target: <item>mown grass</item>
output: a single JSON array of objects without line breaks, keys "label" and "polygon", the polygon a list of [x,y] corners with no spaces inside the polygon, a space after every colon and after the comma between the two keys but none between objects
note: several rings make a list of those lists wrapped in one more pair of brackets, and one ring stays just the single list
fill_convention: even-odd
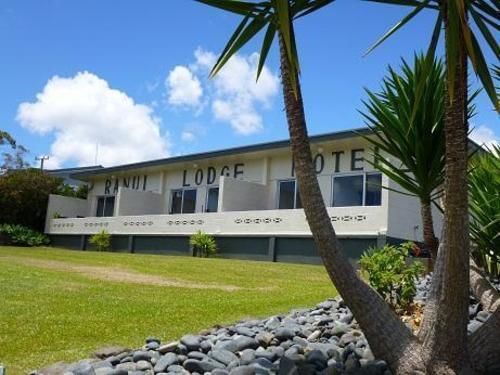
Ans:
[{"label": "mown grass", "polygon": [[[9,375],[22,373],[58,361],[73,361],[87,357],[97,348],[113,344],[135,347],[141,346],[147,336],[158,336],[164,341],[177,338],[187,333],[194,333],[217,324],[228,324],[244,318],[259,317],[286,312],[293,308],[310,306],[336,294],[323,268],[318,266],[216,259],[71,251],[51,248],[24,248],[0,247],[0,362],[6,366]],[[242,288],[234,291],[219,289],[199,289],[141,284],[125,281],[107,281],[84,274],[62,269],[51,269],[34,263],[49,261],[66,262],[71,265],[113,267],[122,270],[200,284],[226,285]]]}]

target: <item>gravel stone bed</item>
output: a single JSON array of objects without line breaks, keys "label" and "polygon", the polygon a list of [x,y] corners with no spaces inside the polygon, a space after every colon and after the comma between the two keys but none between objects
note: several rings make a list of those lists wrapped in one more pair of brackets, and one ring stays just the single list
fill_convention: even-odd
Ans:
[{"label": "gravel stone bed", "polygon": [[[292,310],[289,314],[274,316],[260,320],[243,321],[231,326],[213,328],[196,335],[185,335],[178,341],[163,343],[157,338],[148,338],[142,348],[134,350],[117,347],[103,348],[95,353],[95,358],[87,359],[71,364],[59,363],[32,373],[32,375],[54,375],[58,374],[71,375],[143,375],[187,374],[240,375],[262,374],[297,375],[321,374],[390,375],[391,373],[384,361],[375,359],[364,336],[352,314],[339,296],[323,302],[310,309]],[[491,314],[482,310],[480,305],[471,295],[469,333],[474,332]],[[429,275],[418,280],[416,301],[425,305],[432,277]],[[494,284],[500,291],[500,281]]]}]

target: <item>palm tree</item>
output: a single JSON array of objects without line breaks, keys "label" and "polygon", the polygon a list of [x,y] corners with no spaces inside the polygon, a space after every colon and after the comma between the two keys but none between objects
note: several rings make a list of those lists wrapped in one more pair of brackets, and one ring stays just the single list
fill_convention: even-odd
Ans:
[{"label": "palm tree", "polygon": [[[459,47],[458,57],[454,55],[454,83],[449,91],[445,110],[446,146],[447,174],[445,184],[447,207],[455,211],[446,221],[445,249],[450,248],[457,253],[452,257],[448,251],[439,251],[443,258],[439,265],[445,270],[436,272],[442,277],[437,278],[441,297],[448,308],[443,308],[435,303],[430,315],[440,317],[422,339],[415,337],[377,293],[361,280],[343,254],[320,192],[312,160],[303,105],[300,82],[300,68],[294,32],[294,21],[329,4],[333,0],[276,0],[262,1],[198,0],[198,1],[242,16],[242,20],[229,40],[212,70],[211,75],[215,75],[238,50],[262,30],[266,28],[257,71],[259,76],[273,41],[277,36],[279,47],[281,78],[292,153],[304,210],[315,242],[329,276],[352,311],[364,332],[376,357],[385,359],[393,371],[398,374],[414,374],[418,371],[432,373],[442,370],[446,373],[454,373],[471,367],[467,349],[466,324],[466,312],[468,300],[468,282],[462,278],[469,271],[461,269],[468,256],[467,241],[462,241],[463,250],[458,248],[458,241],[463,240],[467,233],[457,234],[455,228],[462,229],[467,227],[467,190],[463,185],[466,170],[462,173],[461,159],[467,161],[466,146],[467,132],[464,119],[466,98],[462,95],[465,83],[465,56]],[[480,356],[483,367],[491,366],[498,357],[490,356],[487,349],[488,355]],[[446,18],[446,24],[460,29],[464,26]],[[454,196],[449,182],[457,184],[459,192]],[[402,0],[386,0],[395,3],[407,3]],[[451,290],[443,292],[442,284]],[[444,351],[442,343],[448,346],[448,352]],[[419,1],[409,0],[413,5]]]},{"label": "palm tree", "polygon": [[[403,60],[401,74],[396,73],[390,66],[388,75],[383,81],[382,91],[376,94],[367,90],[369,100],[364,102],[366,109],[362,114],[366,120],[368,126],[372,129],[374,137],[364,137],[375,149],[383,152],[391,158],[379,157],[376,163],[368,162],[385,174],[405,190],[405,194],[414,195],[420,199],[424,242],[431,254],[432,260],[436,259],[439,242],[434,232],[432,205],[442,194],[442,186],[444,182],[444,134],[443,129],[444,121],[444,69],[441,61],[434,61],[429,69],[424,69],[426,62],[424,56],[415,56],[413,69]],[[415,103],[418,86],[423,74],[427,75],[421,93],[420,103]]]},{"label": "palm tree", "polygon": [[[427,70],[432,61],[442,28],[444,28],[444,43],[446,55],[446,67],[447,79],[444,116],[445,148],[445,177],[444,190],[445,204],[444,227],[438,261],[439,266],[434,274],[432,298],[427,303],[426,312],[420,334],[431,363],[440,363],[440,371],[462,371],[471,367],[470,357],[474,360],[475,367],[483,370],[494,363],[500,361],[500,345],[490,345],[486,355],[478,347],[478,335],[485,335],[483,330],[476,331],[469,344],[467,336],[469,278],[469,231],[467,165],[467,137],[468,133],[467,106],[468,98],[467,69],[469,60],[496,110],[500,109],[498,98],[488,66],[476,36],[469,23],[471,19],[496,57],[500,58],[500,48],[490,28],[499,28],[499,2],[495,0],[367,0],[382,3],[412,7],[411,11],[376,43],[372,49],[377,46],[412,19],[424,9],[435,10],[437,15],[427,57]],[[500,309],[485,325],[489,329],[495,329],[500,334]],[[490,354],[491,349],[499,352]]]}]

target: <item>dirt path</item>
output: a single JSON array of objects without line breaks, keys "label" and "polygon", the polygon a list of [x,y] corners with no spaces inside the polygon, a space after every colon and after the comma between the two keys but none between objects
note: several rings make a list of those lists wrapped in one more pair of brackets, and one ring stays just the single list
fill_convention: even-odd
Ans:
[{"label": "dirt path", "polygon": [[261,290],[269,290],[269,288],[244,288],[236,286],[216,283],[204,284],[189,281],[180,279],[168,278],[161,276],[145,274],[124,268],[117,267],[84,265],[61,261],[36,259],[22,257],[8,256],[0,256],[0,261],[5,261],[18,264],[51,270],[76,273],[92,279],[107,281],[159,286],[176,287],[194,289],[214,289],[224,291],[235,291],[252,289]]}]

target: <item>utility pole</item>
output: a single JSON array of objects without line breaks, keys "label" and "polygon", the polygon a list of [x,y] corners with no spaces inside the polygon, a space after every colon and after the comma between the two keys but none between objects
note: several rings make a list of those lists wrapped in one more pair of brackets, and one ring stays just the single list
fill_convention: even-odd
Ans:
[{"label": "utility pole", "polygon": [[43,171],[44,166],[44,162],[45,160],[49,160],[49,156],[47,155],[43,155],[39,157],[35,157],[36,162],[37,161],[40,161],[40,170]]}]

